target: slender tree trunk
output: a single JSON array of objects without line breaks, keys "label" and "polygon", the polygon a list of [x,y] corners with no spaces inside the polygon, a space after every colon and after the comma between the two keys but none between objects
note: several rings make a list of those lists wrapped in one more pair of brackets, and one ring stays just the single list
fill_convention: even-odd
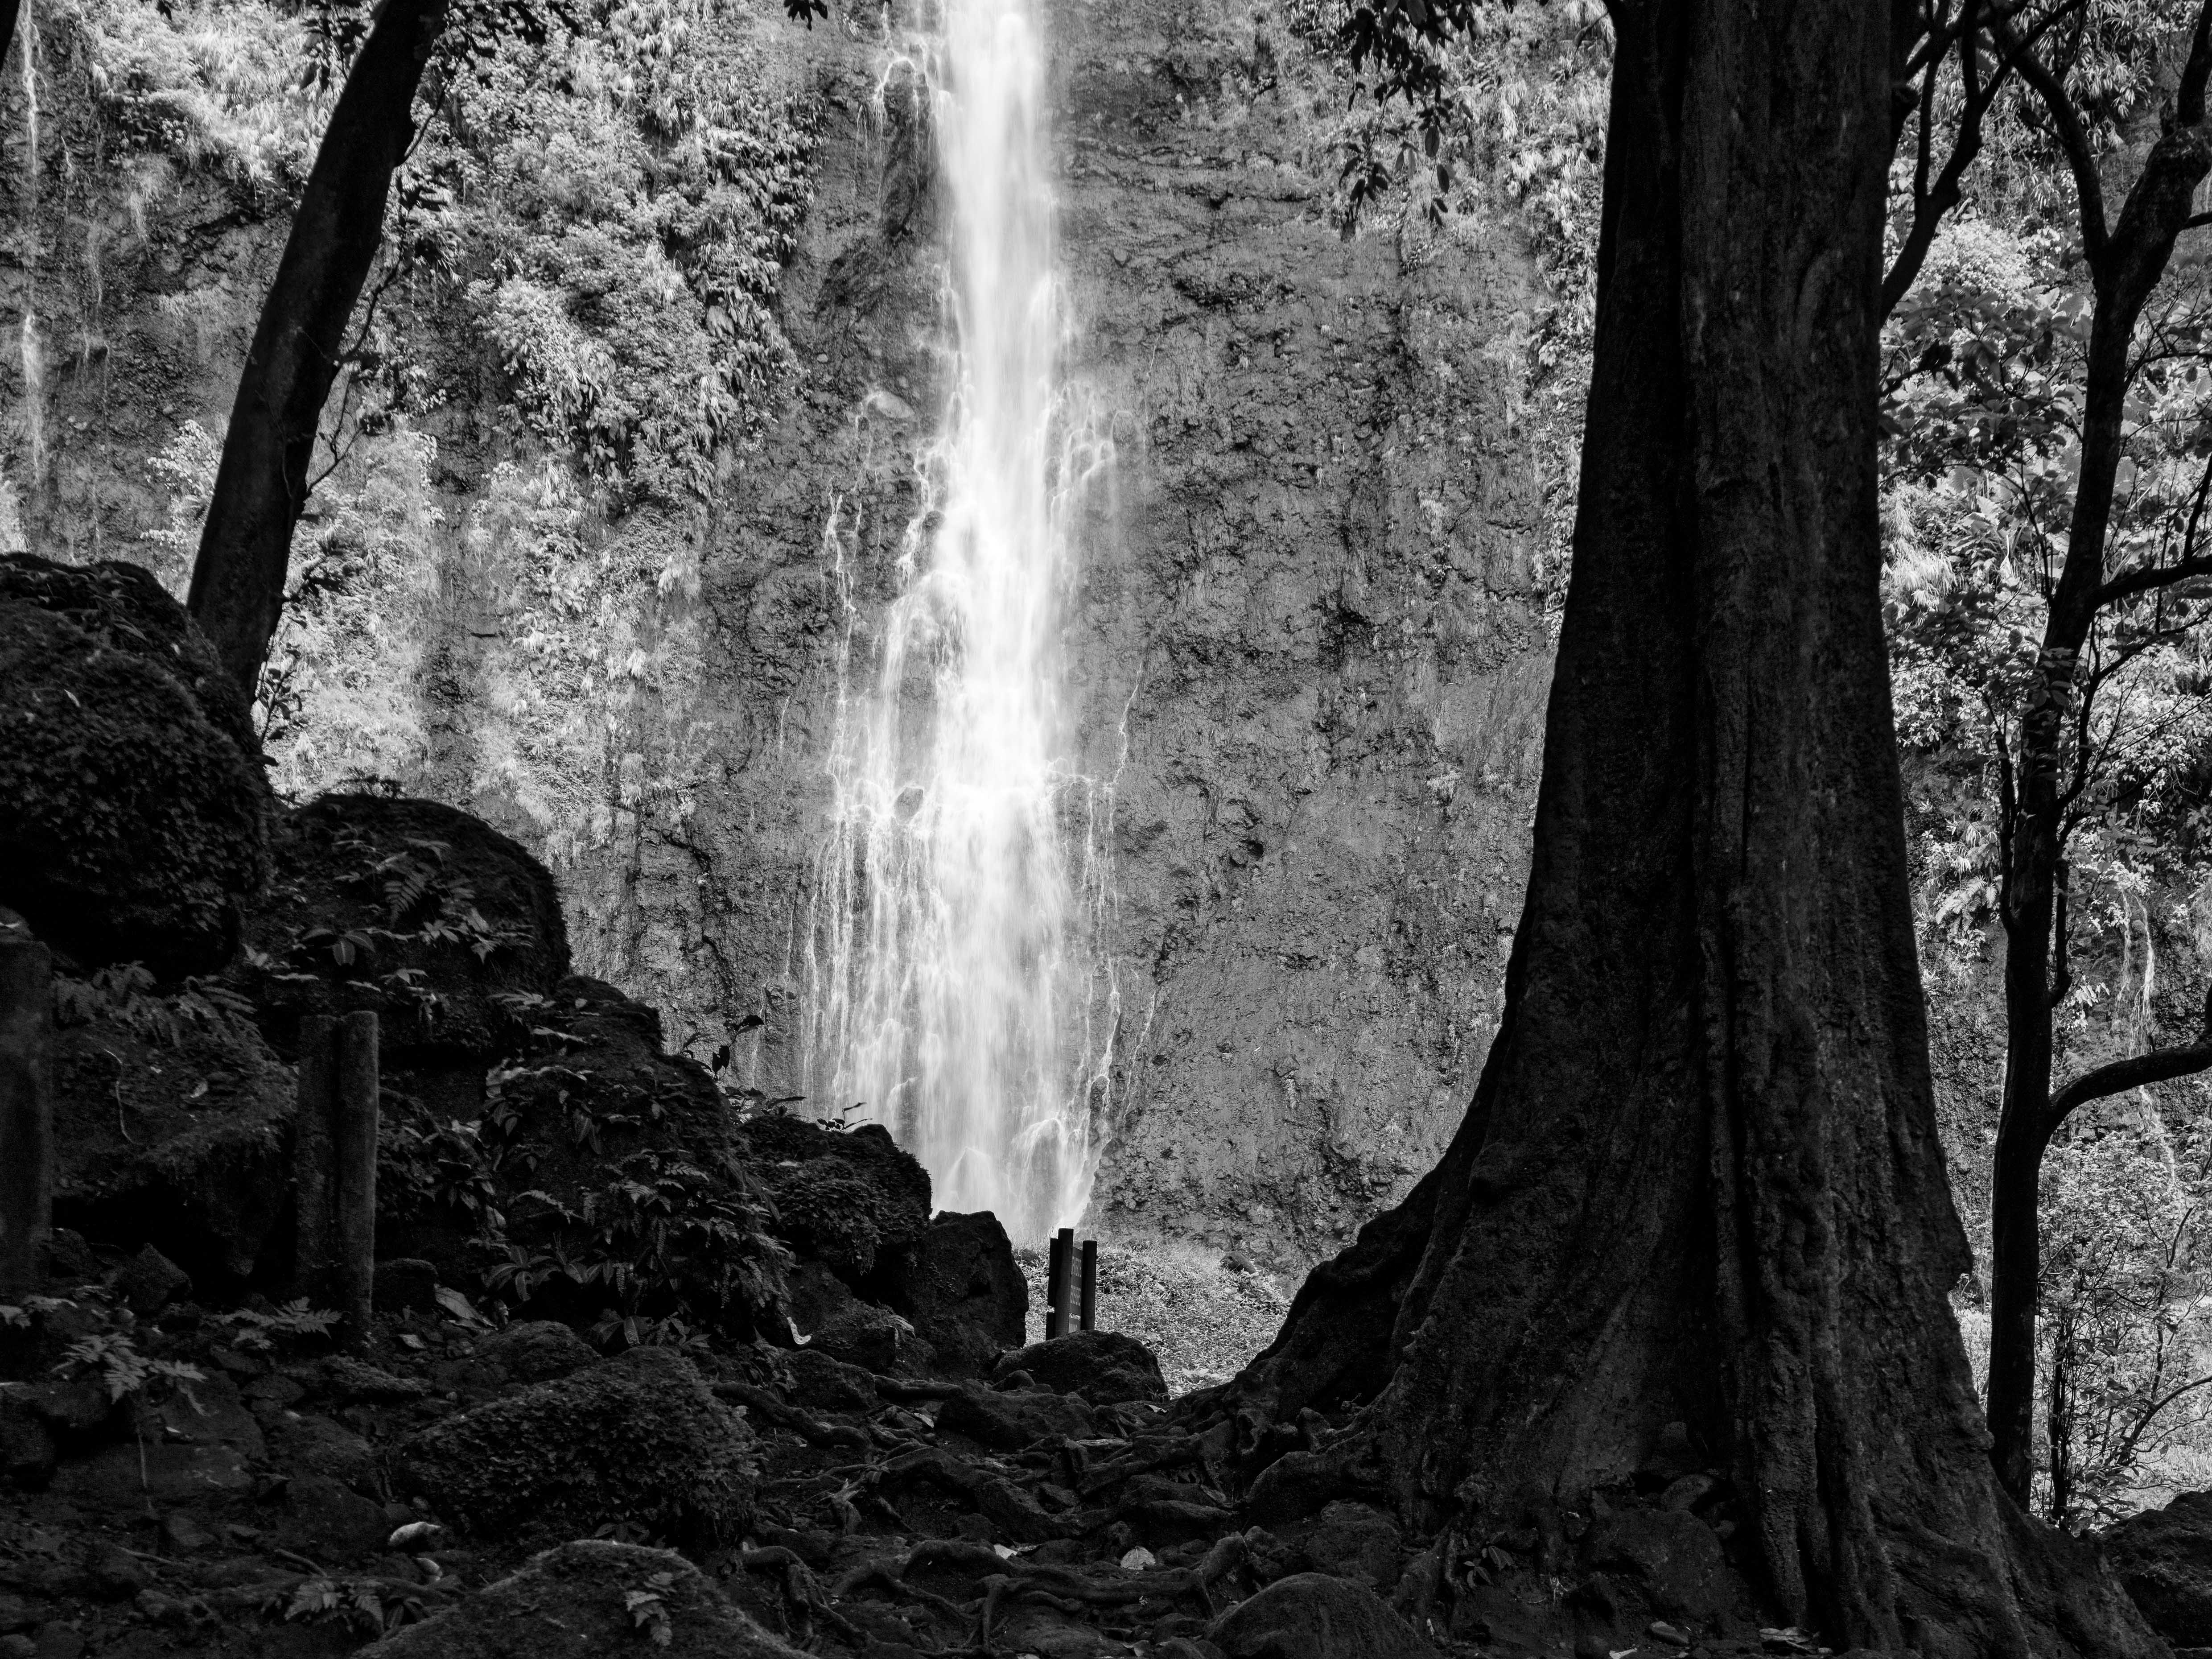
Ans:
[{"label": "slender tree trunk", "polygon": [[2035,1342],[2040,1259],[2039,1179],[2051,1134],[2048,1113],[2054,1045],[2050,964],[2059,826],[2052,776],[2057,765],[2056,720],[2023,721],[2024,775],[2041,772],[2044,782],[2023,776],[2022,799],[2012,831],[2012,857],[2002,917],[2005,929],[2006,1073],[1992,1171],[1990,1340],[1986,1399],[1994,1462],[2000,1481],[2018,1504],[2027,1504],[2033,1474],[2033,1422],[2035,1398]]},{"label": "slender tree trunk", "polygon": [[2039,1181],[2042,1161],[2062,1119],[2052,1109],[2055,899],[2063,858],[2076,669],[2099,614],[2130,384],[2129,358],[2136,325],[2164,272],[2199,185],[2212,167],[2212,145],[2203,129],[2204,26],[2201,20],[2183,101],[2194,106],[2156,143],[2109,237],[2094,198],[2084,202],[2094,307],[2085,370],[2081,455],[2067,550],[2051,600],[2039,661],[2039,682],[2021,718],[2016,749],[2017,800],[2007,805],[2007,858],[2000,914],[2006,933],[2007,1066],[1991,1188],[1991,1322],[1986,1404],[1993,1462],[2006,1492],[2026,1507],[2033,1478],[2036,1321],[2040,1249]]},{"label": "slender tree trunk", "polygon": [[2076,1357],[2071,1310],[2060,1310],[2053,1334],[2048,1412],[2051,1455],[2051,1493],[2050,1520],[2062,1528],[2069,1522],[2073,1499],[2075,1462],[2072,1376]]},{"label": "slender tree trunk", "polygon": [[[1505,1011],[1468,1115],[1437,1172],[1303,1291],[1280,1337],[1232,1389],[1230,1401],[1277,1417],[1330,1395],[1370,1397],[1342,1450],[1419,1522],[1504,1528],[1630,1479],[1670,1423],[1685,1423],[1732,1474],[1767,1600],[1836,1645],[1962,1654],[2155,1648],[2111,1585],[2060,1570],[2001,1492],[1947,1293],[1970,1264],[1936,1135],[1878,588],[1875,430],[1882,211],[1888,152],[1888,20],[1879,7],[1835,3],[1759,9],[1649,0],[1619,7],[1594,358],[1572,574],[1550,703],[1529,887],[1507,975]],[[1327,1328],[1357,1304],[1361,1354]]]},{"label": "slender tree trunk", "polygon": [[335,106],[261,315],[239,386],[191,585],[187,607],[213,642],[225,667],[251,702],[282,610],[293,532],[307,500],[308,473],[323,407],[340,365],[347,325],[380,247],[390,182],[413,137],[412,106],[421,74],[444,23],[444,0],[385,0]]}]

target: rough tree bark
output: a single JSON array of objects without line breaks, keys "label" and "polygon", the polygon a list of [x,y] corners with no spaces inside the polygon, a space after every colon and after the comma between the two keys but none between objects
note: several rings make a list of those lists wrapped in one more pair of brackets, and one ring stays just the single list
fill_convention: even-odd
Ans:
[{"label": "rough tree bark", "polygon": [[2137,324],[2164,275],[2177,239],[2191,221],[2195,191],[2212,167],[2212,135],[2206,125],[2206,82],[2212,71],[2212,6],[2200,9],[2171,114],[2124,201],[2117,226],[2107,226],[2099,164],[2063,83],[2031,52],[2020,54],[2021,72],[2042,99],[2074,172],[2084,254],[2091,274],[2094,307],[2085,373],[2079,468],[2065,555],[2049,606],[2038,665],[2042,683],[2019,721],[2014,777],[1999,804],[2004,854],[1999,912],[2006,933],[2007,1063],[1991,1189],[1991,1326],[1987,1409],[1998,1477],[2017,1503],[2027,1503],[2033,1480],[2037,1315],[2040,1261],[2039,1176],[2047,1147],[2072,1110],[2102,1094],[2203,1069],[2212,1061],[2212,1041],[2150,1057],[2145,1073],[2106,1067],[2053,1099],[2054,1010],[2063,992],[2064,908],[2060,897],[2069,812],[2087,775],[2087,688],[2076,685],[2086,644],[2106,606],[2204,573],[2204,561],[2188,558],[2108,581],[2106,566]]},{"label": "rough tree bark", "polygon": [[253,338],[237,392],[192,575],[187,607],[250,702],[282,610],[293,532],[304,506],[320,414],[340,365],[347,325],[380,247],[390,183],[413,137],[412,106],[421,75],[444,24],[444,0],[384,0],[333,109]]},{"label": "rough tree bark", "polygon": [[2154,1641],[2108,1583],[2069,1565],[2002,1493],[1947,1293],[1970,1264],[1936,1135],[1878,588],[1875,433],[1884,177],[1890,154],[1890,21],[1878,5],[1803,3],[1766,8],[1643,0],[1613,8],[1618,37],[1607,155],[1595,343],[1571,577],[1548,715],[1531,873],[1499,1030],[1467,1118],[1437,1170],[1304,1286],[1279,1337],[1227,1396],[1281,1419],[1348,1395],[1366,1404],[1330,1456],[1381,1481],[1401,1511],[1426,1525],[1517,1518],[1629,1480],[1668,1423],[1684,1422],[1732,1471],[1762,1592],[1778,1614],[1817,1627],[1831,1644],[1966,1654],[2155,1651]]}]

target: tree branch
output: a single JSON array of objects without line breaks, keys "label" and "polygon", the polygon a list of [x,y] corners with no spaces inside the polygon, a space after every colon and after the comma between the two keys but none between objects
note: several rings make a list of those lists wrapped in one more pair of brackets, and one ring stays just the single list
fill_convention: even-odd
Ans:
[{"label": "tree branch", "polygon": [[2212,555],[2201,555],[2179,560],[2172,564],[2139,568],[2108,580],[2096,590],[2093,607],[2099,610],[2116,602],[2150,592],[2164,589],[2196,578],[2212,576]]},{"label": "tree branch", "polygon": [[2046,1112],[2046,1136],[2053,1136],[2074,1111],[2090,1102],[2141,1087],[2191,1075],[2212,1067],[2212,1030],[2208,1030],[2194,1042],[2183,1047],[2158,1049],[2096,1067],[2059,1090],[2052,1097]]},{"label": "tree branch", "polygon": [[1992,18],[1991,33],[2002,46],[2023,79],[2037,92],[2050,116],[2075,183],[2085,252],[2093,265],[2101,258],[2109,240],[2102,185],[2087,132],[2059,76],[2022,42],[2008,19]]}]

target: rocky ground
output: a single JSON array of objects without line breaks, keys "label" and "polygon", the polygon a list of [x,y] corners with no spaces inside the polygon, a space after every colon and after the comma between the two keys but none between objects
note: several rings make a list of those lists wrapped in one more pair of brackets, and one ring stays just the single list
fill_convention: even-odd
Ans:
[{"label": "rocky ground", "polygon": [[[536,1653],[549,1638],[578,1651],[813,1652],[898,1659],[921,1653],[1407,1656],[1447,1650],[1562,1651],[1597,1640],[1656,1651],[1757,1648],[1756,1620],[1730,1597],[1714,1478],[1692,1470],[1581,1524],[1580,1539],[1420,1540],[1370,1504],[1303,1492],[1297,1480],[1249,1484],[1249,1427],[1224,1412],[1169,1405],[1158,1367],[1133,1339],[1102,1332],[1006,1352],[987,1379],[879,1373],[805,1346],[644,1347],[603,1358],[563,1323],[525,1320],[490,1330],[442,1308],[389,1312],[360,1352],[185,1300],[149,1304],[169,1277],[143,1259],[72,1298],[83,1309],[148,1308],[126,1327],[148,1358],[204,1375],[113,1402],[94,1376],[44,1376],[10,1394],[11,1491],[0,1513],[0,1654],[257,1655],[378,1654]],[[1564,1602],[1536,1565],[1548,1548],[1589,1568]],[[1286,1444],[1320,1447],[1332,1425],[1313,1413]],[[25,1454],[42,1427],[58,1455]]]},{"label": "rocky ground", "polygon": [[[1678,1426],[1583,1510],[1538,1503],[1500,1525],[1425,1529],[1394,1508],[1341,1401],[1295,1408],[1229,1377],[1281,1318],[1283,1289],[1238,1256],[1104,1255],[1099,1331],[1037,1343],[1024,1267],[992,1216],[934,1213],[927,1175],[877,1126],[846,1131],[764,1110],[666,1044],[656,1012],[571,969],[558,894],[536,859],[471,816],[435,803],[367,793],[283,807],[255,787],[259,757],[196,631],[141,571],[0,555],[0,950],[35,931],[52,954],[52,1033],[40,1039],[56,1134],[55,1225],[36,1283],[0,1296],[0,1658],[596,1654],[1210,1659],[1419,1659],[1419,1656],[1819,1655],[1815,1636],[1762,1624],[1727,1474]],[[350,1322],[301,1273],[290,1181],[296,1076],[309,1018],[377,1015],[376,1308]],[[2115,1536],[2110,1553],[2158,1626],[2179,1643],[2212,1634],[2212,1524],[2189,1498]],[[24,1077],[19,1021],[0,1049],[11,1090]]]}]

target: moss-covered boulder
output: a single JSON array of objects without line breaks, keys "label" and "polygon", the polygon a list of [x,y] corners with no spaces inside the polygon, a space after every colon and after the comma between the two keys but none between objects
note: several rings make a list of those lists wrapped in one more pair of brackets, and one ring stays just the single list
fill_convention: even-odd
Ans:
[{"label": "moss-covered boulder", "polygon": [[21,600],[67,619],[109,646],[162,663],[189,690],[204,715],[248,756],[259,756],[259,744],[246,698],[222,666],[213,646],[185,611],[143,566],[118,560],[81,565],[62,564],[29,554],[0,555],[0,599]]},{"label": "moss-covered boulder", "polygon": [[264,1028],[281,1051],[291,1052],[301,1016],[365,1009],[378,1012],[386,1068],[443,1057],[468,1061],[462,1074],[480,1077],[482,1064],[507,1050],[568,970],[568,946],[556,888],[549,872],[526,848],[468,813],[437,802],[376,794],[327,794],[283,817],[276,830],[274,875],[265,896],[248,911],[244,932],[249,955],[235,981],[262,1008]]},{"label": "moss-covered boulder", "polygon": [[51,1064],[57,1148],[56,1217],[96,1243],[133,1249],[151,1243],[204,1288],[219,1289],[252,1276],[281,1218],[288,1191],[286,1140],[295,1103],[295,1077],[250,1023],[197,993],[164,997],[118,973],[62,984]]},{"label": "moss-covered boulder", "polygon": [[778,1233],[802,1259],[818,1261],[854,1285],[866,1289],[895,1256],[919,1244],[928,1227],[931,1207],[930,1178],[917,1160],[897,1146],[883,1126],[869,1123],[846,1132],[785,1114],[770,1114],[753,1118],[739,1132],[740,1152],[776,1206]]},{"label": "moss-covered boulder", "polygon": [[395,1481],[404,1492],[427,1498],[440,1514],[477,1534],[573,1535],[628,1520],[697,1548],[737,1539],[750,1518],[754,1492],[754,1440],[744,1420],[720,1404],[690,1361],[669,1348],[642,1348],[447,1418],[404,1440],[392,1455]]},{"label": "moss-covered boulder", "polygon": [[21,912],[43,939],[81,966],[139,960],[166,978],[220,967],[237,939],[240,900],[258,892],[268,875],[270,793],[247,715],[196,627],[143,568],[115,562],[78,568],[15,554],[0,556],[0,904]]},{"label": "moss-covered boulder", "polygon": [[799,1659],[796,1651],[748,1619],[700,1569],[672,1552],[598,1540],[568,1542],[535,1557],[520,1571],[487,1587],[430,1620],[404,1629],[360,1651],[360,1659],[547,1659],[553,1655],[657,1654],[673,1659]]}]

